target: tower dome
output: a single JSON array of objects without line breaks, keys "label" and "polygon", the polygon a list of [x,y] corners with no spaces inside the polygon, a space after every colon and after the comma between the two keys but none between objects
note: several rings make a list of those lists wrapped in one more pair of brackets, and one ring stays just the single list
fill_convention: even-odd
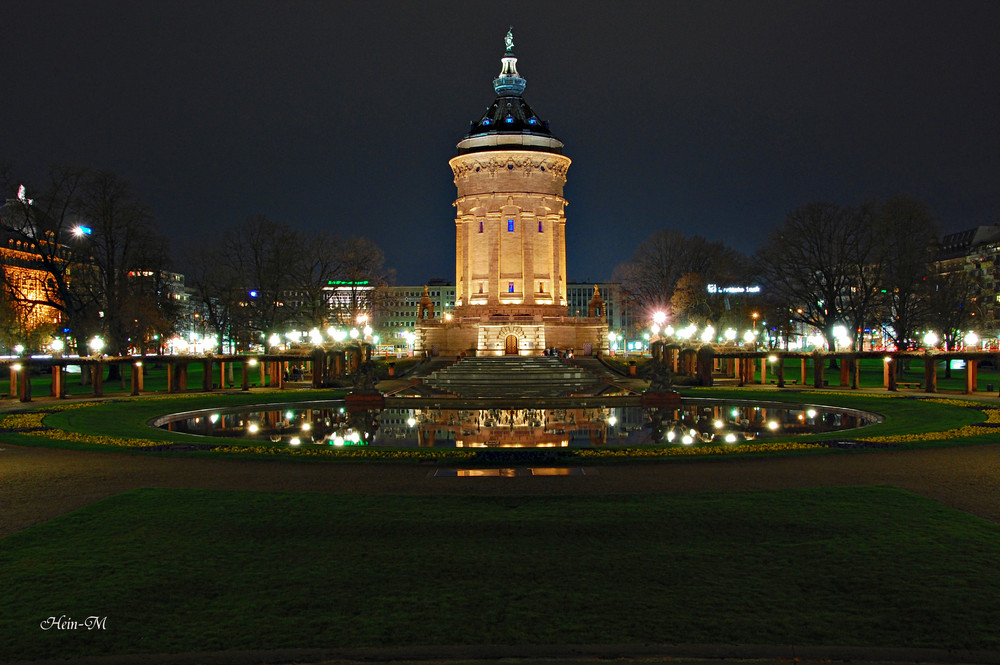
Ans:
[{"label": "tower dome", "polygon": [[505,51],[501,61],[501,72],[493,81],[496,98],[479,120],[472,123],[469,131],[457,146],[459,154],[496,149],[526,149],[557,153],[562,153],[563,143],[552,134],[546,121],[540,119],[522,97],[527,81],[517,73],[517,59],[513,51],[512,27],[507,34]]}]

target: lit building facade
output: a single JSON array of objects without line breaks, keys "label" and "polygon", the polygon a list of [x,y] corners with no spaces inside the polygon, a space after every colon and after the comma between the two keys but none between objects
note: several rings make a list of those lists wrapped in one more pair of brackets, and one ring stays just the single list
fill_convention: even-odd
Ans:
[{"label": "lit building facade", "polygon": [[984,320],[980,324],[989,327],[994,327],[1000,319],[1000,225],[984,225],[942,237],[940,253],[934,270],[940,275],[964,274],[969,276],[976,285],[975,302]]},{"label": "lit building facade", "polygon": [[7,237],[4,245],[0,247],[0,265],[3,271],[3,282],[18,320],[18,324],[24,331],[29,332],[36,330],[43,326],[58,324],[62,319],[61,312],[55,307],[47,303],[59,302],[49,272],[41,268],[41,261],[36,251],[34,242]]},{"label": "lit building facade", "polygon": [[575,319],[568,311],[565,241],[566,226],[564,188],[571,160],[563,154],[563,144],[522,98],[526,83],[517,70],[512,38],[509,32],[499,75],[494,81],[495,100],[457,146],[458,154],[449,161],[456,186],[456,268],[454,316],[448,321],[426,315],[416,321],[415,349],[420,352],[449,355],[467,352],[483,355],[536,355],[551,347],[572,348],[585,355],[606,348],[606,325],[602,314]]}]

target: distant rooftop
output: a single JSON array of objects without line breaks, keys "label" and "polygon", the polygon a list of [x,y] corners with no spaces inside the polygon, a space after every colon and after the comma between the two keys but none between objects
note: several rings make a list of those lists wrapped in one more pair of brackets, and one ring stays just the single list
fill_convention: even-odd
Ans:
[{"label": "distant rooftop", "polygon": [[986,225],[943,236],[938,260],[945,260],[957,258],[967,255],[980,246],[987,244],[1000,242],[1000,225]]}]

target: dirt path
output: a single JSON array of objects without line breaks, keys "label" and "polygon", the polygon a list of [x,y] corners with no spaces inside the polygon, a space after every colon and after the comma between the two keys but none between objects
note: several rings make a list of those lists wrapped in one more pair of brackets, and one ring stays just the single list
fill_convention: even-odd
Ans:
[{"label": "dirt path", "polygon": [[780,458],[702,460],[663,464],[629,464],[587,467],[587,474],[557,477],[441,477],[433,475],[435,467],[412,465],[365,465],[168,458],[14,446],[0,443],[0,538],[122,491],[146,487],[346,493],[524,495],[590,493],[598,494],[735,490],[854,485],[887,485],[909,490],[990,520],[1000,523],[1000,445],[915,451],[887,451]]}]

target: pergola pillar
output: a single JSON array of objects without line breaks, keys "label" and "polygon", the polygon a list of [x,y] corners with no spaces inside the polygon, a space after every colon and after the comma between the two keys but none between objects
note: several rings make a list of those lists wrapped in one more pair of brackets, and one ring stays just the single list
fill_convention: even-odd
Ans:
[{"label": "pergola pillar", "polygon": [[785,360],[783,355],[778,357],[777,364],[777,386],[781,388],[785,387],[785,369],[784,364]]},{"label": "pergola pillar", "polygon": [[700,386],[712,386],[713,382],[714,352],[711,345],[706,344],[698,350],[696,358],[696,370]]},{"label": "pergola pillar", "polygon": [[51,369],[52,377],[51,390],[50,395],[57,398],[65,398],[66,394],[65,385],[65,369],[60,365],[53,365]]},{"label": "pergola pillar", "polygon": [[885,390],[896,391],[897,389],[897,383],[895,371],[896,361],[893,357],[886,357],[884,361],[883,377]]},{"label": "pergola pillar", "polygon": [[18,372],[19,376],[18,389],[17,393],[18,399],[22,402],[31,402],[31,388],[30,369],[26,364],[22,364],[22,369]]},{"label": "pergola pillar", "polygon": [[824,375],[824,357],[818,353],[814,353],[812,357],[813,365],[813,386],[818,389],[823,387]]},{"label": "pergola pillar", "polygon": [[142,379],[142,361],[133,361],[131,364],[131,395],[139,395],[142,389],[143,380]]},{"label": "pergola pillar", "polygon": [[759,357],[760,373],[760,379],[759,384],[766,385],[768,380],[767,377],[767,365],[768,359],[765,357]]},{"label": "pergola pillar", "polygon": [[250,364],[248,359],[244,359],[241,363],[241,390],[245,391],[249,391],[249,368]]},{"label": "pergola pillar", "polygon": [[799,384],[802,386],[805,386],[807,382],[807,358],[803,356],[804,357],[800,357],[800,368],[801,376]]},{"label": "pergola pillar", "polygon": [[976,392],[978,377],[978,360],[971,359],[966,361],[966,382],[965,393],[970,394]]},{"label": "pergola pillar", "polygon": [[99,397],[103,396],[103,362],[97,361],[92,364],[92,382],[92,396]]},{"label": "pergola pillar", "polygon": [[213,387],[212,375],[213,371],[213,362],[210,358],[202,361],[203,372],[202,373],[202,391],[207,392],[212,391]]},{"label": "pergola pillar", "polygon": [[[937,389],[937,373],[936,360],[932,357],[924,357],[924,364],[925,392],[930,393],[936,393]],[[948,359],[944,362],[950,362]]]},{"label": "pergola pillar", "polygon": [[312,388],[319,388],[325,383],[326,365],[326,353],[322,348],[316,348],[312,354]]},{"label": "pergola pillar", "polygon": [[167,370],[168,392],[173,393],[186,391],[187,385],[187,363],[179,361],[172,361],[167,363]]}]

